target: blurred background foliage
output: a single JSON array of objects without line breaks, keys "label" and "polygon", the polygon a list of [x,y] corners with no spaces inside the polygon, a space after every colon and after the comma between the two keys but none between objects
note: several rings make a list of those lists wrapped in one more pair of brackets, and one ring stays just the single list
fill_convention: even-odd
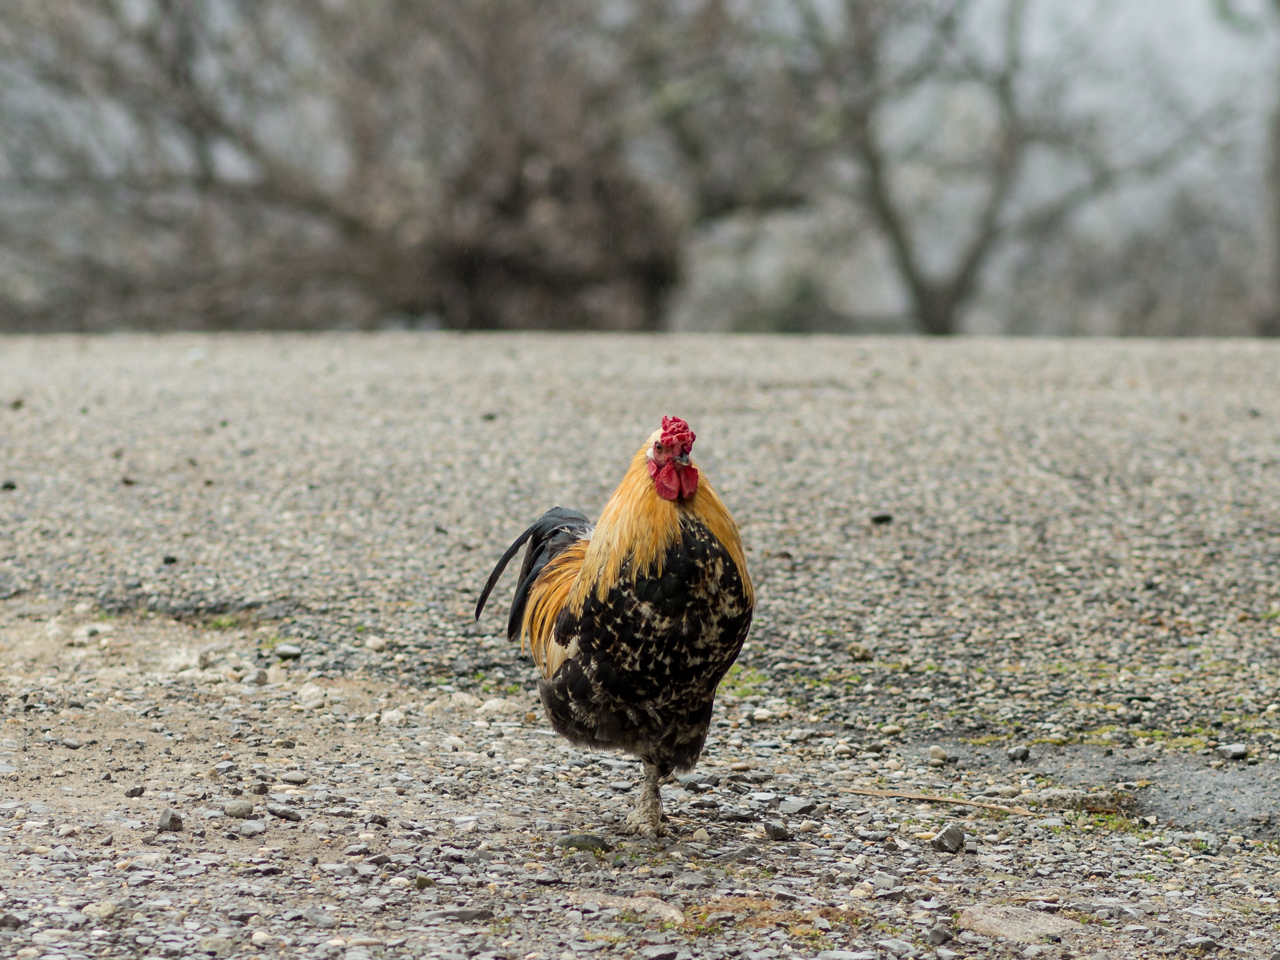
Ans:
[{"label": "blurred background foliage", "polygon": [[1159,335],[1278,335],[1280,321],[1280,0],[641,0],[6,0],[0,8],[0,330],[385,328],[690,330]]}]

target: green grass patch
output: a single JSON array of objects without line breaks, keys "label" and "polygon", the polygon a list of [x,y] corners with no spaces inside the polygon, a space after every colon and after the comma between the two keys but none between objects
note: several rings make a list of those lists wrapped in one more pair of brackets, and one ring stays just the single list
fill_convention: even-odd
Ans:
[{"label": "green grass patch", "polygon": [[234,612],[220,615],[210,618],[206,623],[208,628],[216,630],[247,629],[254,627],[258,622],[252,610],[241,610]]},{"label": "green grass patch", "polygon": [[1002,742],[1008,739],[1009,734],[992,734],[979,737],[967,738],[961,738],[962,742],[976,746],[986,746]]},{"label": "green grass patch", "polygon": [[757,695],[761,692],[767,678],[754,668],[744,668],[739,664],[734,664],[722,680],[717,692],[724,695],[731,695],[738,698]]}]

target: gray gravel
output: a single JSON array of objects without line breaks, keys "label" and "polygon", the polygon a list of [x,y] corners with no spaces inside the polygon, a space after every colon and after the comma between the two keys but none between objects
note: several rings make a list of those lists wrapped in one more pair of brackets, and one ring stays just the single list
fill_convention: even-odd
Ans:
[{"label": "gray gravel", "polygon": [[[1280,636],[1280,348],[1278,344],[381,335],[376,336],[3,339],[0,353],[0,656],[6,721],[0,763],[0,949],[22,957],[240,955],[574,957],[594,952],[651,957],[1160,956],[1210,948],[1267,958],[1276,947],[1277,640]],[[664,788],[677,838],[654,846],[618,836],[639,770],[625,757],[577,753],[549,734],[534,710],[530,665],[501,639],[501,609],[473,625],[474,593],[500,550],[535,514],[555,503],[597,512],[629,457],[664,412],[687,416],[698,433],[699,464],[739,517],[761,603],[748,649],[723,689],[708,751],[694,775]],[[868,789],[949,797],[967,804],[872,796]]]}]

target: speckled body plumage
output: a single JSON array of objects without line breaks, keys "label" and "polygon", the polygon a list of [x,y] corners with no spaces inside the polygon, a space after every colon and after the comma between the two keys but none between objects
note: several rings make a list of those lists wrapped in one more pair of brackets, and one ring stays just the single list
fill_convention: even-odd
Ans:
[{"label": "speckled body plumage", "polygon": [[557,508],[547,512],[509,548],[488,581],[477,606],[477,617],[508,561],[529,542],[507,628],[511,639],[527,639],[543,676],[538,688],[553,728],[575,744],[596,748],[617,748],[643,758],[647,779],[638,807],[640,832],[655,832],[661,811],[656,782],[671,771],[692,769],[705,743],[718,684],[737,657],[750,627],[754,597],[736,524],[714,490],[686,456],[694,436],[681,421],[668,418],[685,429],[688,444],[655,468],[654,452],[669,435],[656,432],[634,457],[630,468],[594,526],[582,514]]},{"label": "speckled body plumage", "polygon": [[589,595],[580,612],[563,608],[555,624],[554,642],[578,651],[538,685],[553,728],[575,743],[589,747],[621,749],[652,761],[663,777],[674,769],[691,769],[700,754],[708,731],[716,687],[738,655],[750,625],[752,609],[746,588],[728,551],[696,516],[681,518],[679,540],[665,553],[661,570],[633,577],[629,561],[624,561],[620,577],[603,599]]}]

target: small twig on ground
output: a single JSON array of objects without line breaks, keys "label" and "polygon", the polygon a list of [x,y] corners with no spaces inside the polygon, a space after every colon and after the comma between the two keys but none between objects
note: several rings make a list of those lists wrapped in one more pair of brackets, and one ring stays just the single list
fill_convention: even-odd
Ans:
[{"label": "small twig on ground", "polygon": [[868,788],[850,788],[843,788],[848,792],[860,795],[865,795],[889,798],[911,799],[934,803],[940,803],[970,806],[1019,814],[1025,816],[1036,816],[1034,812],[1023,807],[1007,806],[959,798],[940,797],[924,794],[872,789]]}]

